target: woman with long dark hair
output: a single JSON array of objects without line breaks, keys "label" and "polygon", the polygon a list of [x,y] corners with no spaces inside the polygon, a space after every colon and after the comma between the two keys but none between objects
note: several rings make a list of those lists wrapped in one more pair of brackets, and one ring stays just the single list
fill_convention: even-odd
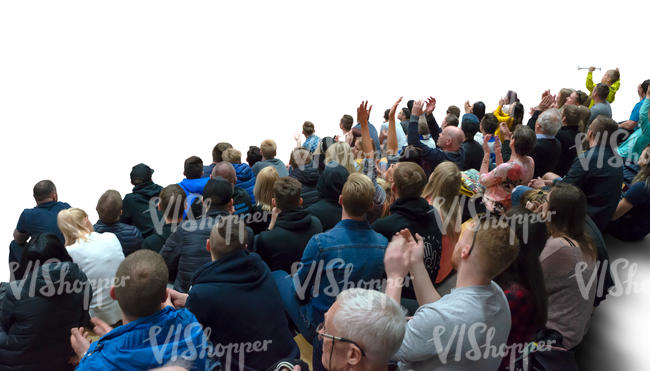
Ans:
[{"label": "woman with long dark hair", "polygon": [[71,370],[75,368],[67,362],[74,353],[70,344],[70,329],[89,325],[88,305],[91,293],[87,278],[77,264],[73,263],[63,244],[56,235],[48,233],[35,236],[27,246],[20,267],[20,272],[14,272],[19,280],[10,283],[6,291],[6,295],[0,303],[0,369],[33,370]]},{"label": "woman with long dark hair", "polygon": [[[547,296],[542,269],[539,258],[548,237],[547,225],[541,220],[536,220],[534,213],[522,207],[512,209],[506,214],[520,246],[519,253],[515,261],[502,273],[493,280],[501,286],[508,301],[512,319],[510,332],[507,343],[509,346],[517,344],[525,344],[533,340],[534,334],[545,326],[547,319]],[[500,369],[506,370],[510,364],[513,346],[508,348],[509,352],[503,359]],[[514,359],[518,358],[521,354],[515,354]]]},{"label": "woman with long dark hair", "polygon": [[543,205],[550,236],[540,256],[548,298],[548,318],[546,327],[560,333],[564,337],[561,345],[570,350],[578,345],[586,333],[593,308],[597,285],[587,285],[596,266],[597,252],[585,228],[586,212],[586,198],[583,192],[573,185],[558,182],[549,193],[547,203]]}]

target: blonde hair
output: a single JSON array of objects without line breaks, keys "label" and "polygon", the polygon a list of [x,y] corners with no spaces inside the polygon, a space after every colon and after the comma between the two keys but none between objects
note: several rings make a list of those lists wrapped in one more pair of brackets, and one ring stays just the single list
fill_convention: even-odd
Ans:
[{"label": "blonde hair", "polygon": [[242,155],[240,151],[233,148],[229,148],[222,153],[222,161],[230,162],[232,164],[241,164],[241,155]]},{"label": "blonde hair", "polygon": [[342,189],[342,205],[348,215],[355,217],[360,217],[366,214],[370,209],[373,204],[375,193],[375,189],[373,183],[366,175],[359,173],[353,173],[355,174],[350,174]]},{"label": "blonde hair", "polygon": [[272,139],[269,139],[265,140],[261,143],[260,148],[261,153],[265,160],[273,159],[276,155],[277,147],[275,141],[271,140]]},{"label": "blonde hair", "polygon": [[[445,220],[450,220],[446,224],[446,230],[442,232],[451,238],[458,238],[459,232],[456,227],[461,224],[460,218],[462,214],[460,204],[460,192],[462,180],[461,173],[457,166],[452,162],[446,161],[439,164],[430,176],[428,182],[424,188],[421,197],[427,199],[435,207],[439,207],[439,211],[441,215]],[[441,202],[436,200],[436,199],[443,201]]]},{"label": "blonde hair", "polygon": [[88,228],[88,223],[86,222],[88,215],[84,210],[77,208],[68,208],[60,211],[57,216],[57,225],[65,239],[65,245],[68,246],[73,244],[80,240],[87,241],[87,235],[93,231]]},{"label": "blonde hair", "polygon": [[254,197],[258,205],[269,212],[272,208],[273,188],[275,183],[279,178],[279,174],[275,168],[271,166],[267,166],[260,171],[257,176],[254,188]]},{"label": "blonde hair", "polygon": [[355,165],[355,160],[354,155],[350,146],[346,143],[338,142],[333,144],[327,149],[326,154],[325,163],[328,164],[333,161],[336,162],[347,169],[350,174],[356,173],[357,169]]}]

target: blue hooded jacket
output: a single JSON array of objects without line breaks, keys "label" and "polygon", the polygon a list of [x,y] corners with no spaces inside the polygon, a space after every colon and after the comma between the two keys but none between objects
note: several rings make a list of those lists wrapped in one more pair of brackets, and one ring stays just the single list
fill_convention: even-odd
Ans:
[{"label": "blue hooded jacket", "polygon": [[108,333],[92,344],[78,366],[77,371],[95,370],[99,371],[109,370],[140,371],[164,366],[174,358],[187,360],[192,362],[191,371],[202,371],[208,369],[207,355],[211,352],[202,328],[192,313],[185,309],[176,310],[169,306],[154,314],[137,320],[116,328]]},{"label": "blue hooded jacket", "polygon": [[[186,214],[191,208],[193,200],[196,198],[203,195],[203,191],[206,184],[210,179],[210,177],[202,177],[204,178],[188,179],[184,179],[177,184],[185,191],[187,197],[186,199],[187,207],[185,210],[184,219]],[[200,215],[200,211],[198,214]]]},{"label": "blue hooded jacket", "polygon": [[251,198],[251,202],[254,206],[255,202],[254,193],[254,189],[256,178],[252,170],[248,164],[232,164],[236,172],[236,186],[245,189]]}]

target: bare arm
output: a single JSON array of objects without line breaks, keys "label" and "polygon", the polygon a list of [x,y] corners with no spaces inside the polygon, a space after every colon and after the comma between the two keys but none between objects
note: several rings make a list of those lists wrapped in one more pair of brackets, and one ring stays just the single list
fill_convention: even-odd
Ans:
[{"label": "bare arm", "polygon": [[368,107],[368,101],[363,101],[357,110],[357,120],[361,126],[362,149],[365,158],[371,158],[374,156],[374,152],[372,148],[372,140],[370,136],[368,119],[372,108],[372,106]]},{"label": "bare arm", "polygon": [[613,221],[618,219],[624,215],[632,209],[634,205],[633,205],[626,199],[624,198],[620,200],[618,204],[615,212],[611,219]]},{"label": "bare arm", "polygon": [[400,97],[394,104],[391,108],[389,115],[388,139],[387,146],[387,155],[396,155],[398,150],[398,142],[397,140],[395,116],[396,110],[403,97]]}]

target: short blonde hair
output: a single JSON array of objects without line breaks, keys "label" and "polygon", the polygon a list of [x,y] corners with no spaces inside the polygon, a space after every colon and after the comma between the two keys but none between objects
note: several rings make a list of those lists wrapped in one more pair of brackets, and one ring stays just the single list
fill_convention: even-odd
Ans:
[{"label": "short blonde hair", "polygon": [[507,269],[517,257],[519,252],[519,242],[510,227],[509,222],[498,219],[492,216],[478,226],[474,226],[476,235],[475,246],[472,254],[476,254],[483,270],[484,274],[493,279]]},{"label": "short blonde hair", "polygon": [[60,211],[57,216],[57,225],[64,237],[66,246],[72,245],[79,240],[87,240],[87,235],[92,232],[85,221],[88,215],[84,210],[77,208],[68,208]]},{"label": "short blonde hair", "polygon": [[336,162],[347,169],[350,174],[357,172],[354,155],[352,150],[350,146],[346,143],[342,142],[338,142],[333,144],[328,148],[326,152],[325,161],[326,165],[333,161]]},{"label": "short blonde hair", "polygon": [[372,206],[375,194],[375,189],[373,183],[366,175],[359,173],[354,173],[349,176],[343,187],[341,196],[343,207],[348,215],[355,217],[360,217],[366,214],[367,212]]},{"label": "short blonde hair", "polygon": [[275,168],[271,166],[267,166],[260,171],[257,176],[254,188],[254,196],[257,203],[261,205],[263,209],[270,210],[272,209],[273,188],[275,183],[279,178],[279,174]]},{"label": "short blonde hair", "polygon": [[241,153],[240,151],[233,148],[229,148],[222,153],[222,160],[228,162],[232,164],[241,164]]},{"label": "short blonde hair", "polygon": [[266,160],[274,158],[276,155],[277,147],[275,141],[271,140],[272,139],[267,139],[262,142],[260,146],[260,150],[262,155]]}]

